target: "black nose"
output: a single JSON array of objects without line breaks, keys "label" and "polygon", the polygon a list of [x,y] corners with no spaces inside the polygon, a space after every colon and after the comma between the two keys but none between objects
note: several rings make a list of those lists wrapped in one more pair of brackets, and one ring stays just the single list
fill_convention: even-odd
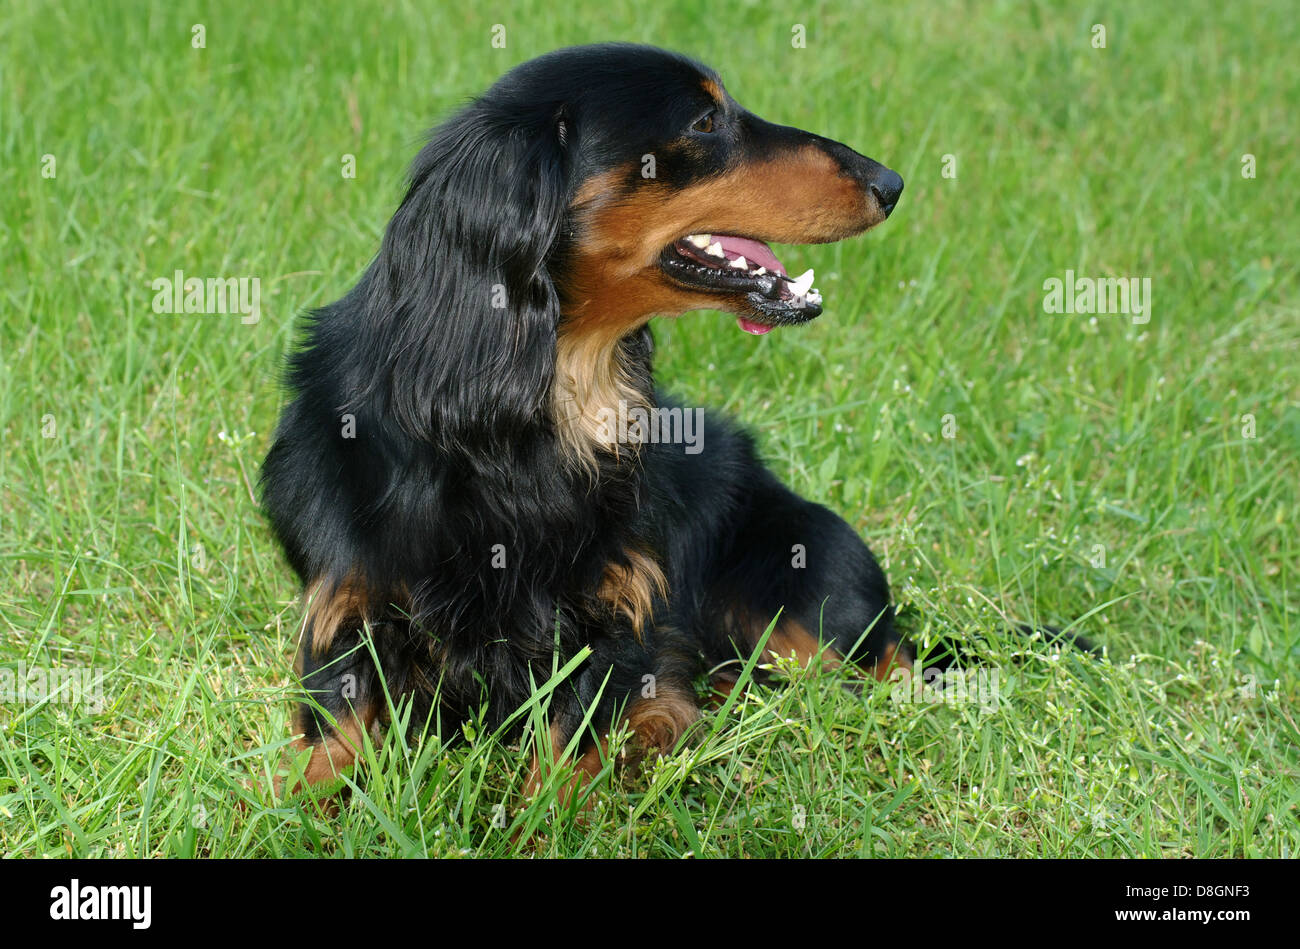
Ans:
[{"label": "black nose", "polygon": [[895,172],[881,165],[869,184],[872,192],[878,201],[884,214],[888,216],[896,205],[903,189],[904,183],[901,177]]}]

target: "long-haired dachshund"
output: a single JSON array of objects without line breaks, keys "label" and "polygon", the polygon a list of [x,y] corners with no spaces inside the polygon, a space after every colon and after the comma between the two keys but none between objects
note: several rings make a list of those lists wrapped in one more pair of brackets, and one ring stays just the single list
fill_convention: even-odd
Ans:
[{"label": "long-haired dachshund", "polygon": [[353,761],[363,733],[385,724],[388,701],[411,700],[418,725],[439,714],[452,727],[482,711],[486,728],[498,727],[583,646],[592,652],[550,697],[551,736],[558,755],[592,714],[578,745],[580,774],[599,770],[605,736],[622,720],[641,750],[671,748],[698,715],[697,684],[703,671],[751,653],[778,612],[766,650],[807,661],[820,652],[878,674],[913,657],[894,629],[886,577],[857,533],[833,512],[795,496],[763,466],[748,435],[712,414],[678,406],[653,386],[650,317],[703,309],[729,311],[753,335],[807,323],[823,311],[810,273],[793,278],[766,243],[829,243],[863,232],[888,218],[904,188],[900,175],[834,140],[765,121],[737,104],[714,71],[679,55],[639,45],[604,45],[561,50],[518,66],[434,133],[413,164],[410,186],[373,262],[351,293],[311,315],[306,345],[290,362],[293,391],[262,473],[264,502],[277,536],[307,592],[297,669],[315,701],[300,707],[294,724],[310,754],[306,781],[327,780]]}]

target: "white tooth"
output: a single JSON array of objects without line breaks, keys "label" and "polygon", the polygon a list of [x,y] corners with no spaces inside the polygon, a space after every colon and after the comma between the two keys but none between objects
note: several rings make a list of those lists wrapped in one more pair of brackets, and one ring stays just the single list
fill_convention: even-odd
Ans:
[{"label": "white tooth", "polygon": [[812,285],[814,278],[814,269],[809,269],[793,282],[789,284],[789,288],[794,296],[801,296],[805,294]]},{"label": "white tooth", "polygon": [[748,263],[744,257],[745,256],[741,256],[730,262],[728,266],[735,269],[748,270]]},{"label": "white tooth", "polygon": [[720,242],[715,241],[707,247],[706,252],[708,255],[722,258],[726,256],[725,255],[721,247]]},{"label": "white tooth", "polygon": [[696,234],[687,236],[687,241],[696,247],[702,249],[708,246],[711,240],[711,235],[703,234]]},{"label": "white tooth", "polygon": [[760,266],[754,273],[757,276],[767,275],[767,271],[765,267]]}]

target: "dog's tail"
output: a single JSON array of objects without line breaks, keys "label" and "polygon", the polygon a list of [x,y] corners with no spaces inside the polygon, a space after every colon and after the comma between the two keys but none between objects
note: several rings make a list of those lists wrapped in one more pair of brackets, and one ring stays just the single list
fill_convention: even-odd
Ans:
[{"label": "dog's tail", "polygon": [[[1084,635],[1076,631],[1049,626],[1036,626],[1025,623],[1017,623],[1012,626],[1013,631],[1032,640],[1040,640],[1050,645],[1077,650],[1081,653],[1100,659],[1104,655],[1103,650]],[[925,667],[944,670],[954,666],[979,664],[982,660],[960,641],[950,636],[942,636],[930,643],[925,650],[918,649],[918,658]]]}]

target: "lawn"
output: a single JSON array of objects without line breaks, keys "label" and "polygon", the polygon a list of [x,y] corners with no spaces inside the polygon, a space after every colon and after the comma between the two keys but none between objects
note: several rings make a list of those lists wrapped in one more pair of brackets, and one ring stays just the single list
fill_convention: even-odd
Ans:
[{"label": "lawn", "polygon": [[[0,575],[0,854],[20,856],[1182,856],[1292,856],[1300,852],[1298,749],[1300,382],[1299,227],[1300,29],[1290,5],[1185,3],[692,3],[521,2],[509,13],[452,2],[317,4],[13,1],[0,15]],[[827,312],[809,327],[751,338],[719,313],[656,321],[659,381],[691,404],[722,408],[751,426],[776,473],[848,519],[880,555],[913,636],[965,641],[978,695],[885,683],[856,693],[833,671],[786,668],[787,686],[754,688],[705,720],[694,741],[641,774],[611,769],[579,816],[519,796],[531,751],[475,732],[472,741],[407,743],[397,731],[372,750],[338,816],[268,790],[288,744],[299,592],[255,501],[256,474],[284,396],[278,377],[299,313],[345,293],[373,254],[424,130],[512,65],[559,46],[609,38],[682,49],[716,67],[741,103],[768,119],[825,133],[897,169],[908,184],[893,218],[864,239],[780,251],[794,273],[815,267]],[[153,280],[184,275],[259,277],[259,317],[155,312]],[[1134,278],[1148,288],[1142,314],[1049,312],[1047,285],[1076,278]],[[1007,632],[1007,619],[1071,626],[1106,647],[1098,661]]]}]

